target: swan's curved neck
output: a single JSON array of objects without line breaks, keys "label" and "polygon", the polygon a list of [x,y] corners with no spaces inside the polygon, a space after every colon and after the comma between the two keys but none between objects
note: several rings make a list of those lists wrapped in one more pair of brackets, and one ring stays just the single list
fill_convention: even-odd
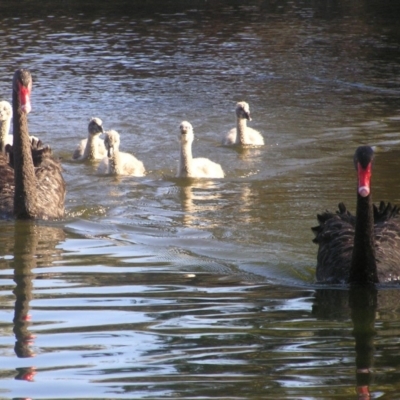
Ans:
[{"label": "swan's curved neck", "polygon": [[13,93],[13,129],[14,175],[15,188],[14,197],[14,214],[16,218],[25,219],[35,218],[36,214],[36,180],[32,158],[30,139],[28,129],[27,114],[21,110],[18,93],[14,90]]},{"label": "swan's curved neck", "polygon": [[236,140],[236,144],[241,144],[241,145],[245,144],[245,136],[247,125],[247,120],[244,118],[237,118],[237,122],[236,127],[237,131]]},{"label": "swan's curved neck", "polygon": [[378,279],[375,253],[374,220],[373,209],[371,195],[364,197],[357,194],[357,201],[356,222],[354,243],[351,266],[350,265],[349,283],[365,284],[370,283],[377,283]]},{"label": "swan's curved neck", "polygon": [[109,159],[109,164],[110,174],[114,174],[117,175],[122,174],[121,156],[120,155],[119,149],[115,148],[114,147],[111,158],[110,156]]},{"label": "swan's curved neck", "polygon": [[181,143],[180,159],[179,170],[179,175],[182,177],[191,177],[192,171],[192,162],[193,158],[192,153],[192,144],[189,140],[189,142]]},{"label": "swan's curved neck", "polygon": [[84,152],[84,158],[86,158],[90,160],[94,160],[98,158],[101,158],[99,154],[98,153],[98,142],[100,139],[98,135],[93,135],[89,134],[88,137],[86,146]]},{"label": "swan's curved neck", "polygon": [[6,120],[0,121],[0,152],[4,152],[6,143],[7,137],[9,133],[11,121],[8,119]]}]

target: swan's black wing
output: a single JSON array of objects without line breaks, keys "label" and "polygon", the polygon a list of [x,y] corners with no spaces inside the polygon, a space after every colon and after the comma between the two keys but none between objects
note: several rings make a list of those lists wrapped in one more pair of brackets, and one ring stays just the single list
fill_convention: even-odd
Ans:
[{"label": "swan's black wing", "polygon": [[[62,168],[59,162],[52,157],[52,152],[50,146],[44,146],[40,140],[33,138],[31,142],[31,149],[33,162],[35,167],[35,171],[37,192],[37,203],[36,218],[43,219],[60,219],[64,217],[65,210],[64,206],[66,191],[66,186],[62,174]],[[7,157],[0,154],[0,214],[7,216],[12,216],[14,207],[14,194],[15,186],[14,182],[13,157],[13,147],[7,144],[6,149]]]},{"label": "swan's black wing", "polygon": [[50,157],[46,157],[41,162],[40,166],[35,168],[35,173],[37,181],[37,201],[38,213],[37,218],[44,219],[60,219],[64,217],[65,210],[64,206],[66,193],[66,185],[62,175],[62,168],[60,163],[56,160]]},{"label": "swan's black wing", "polygon": [[[36,167],[40,166],[43,161],[48,158],[52,156],[52,149],[48,146],[44,146],[41,140],[34,137],[32,137],[31,142],[31,152],[34,166]],[[14,161],[13,146],[8,144],[5,148],[5,151],[8,157],[9,161],[9,165],[14,169]]]},{"label": "swan's black wing", "polygon": [[[318,216],[319,225],[312,229],[316,236],[313,242],[319,245],[317,259],[316,278],[318,282],[337,283],[346,283],[348,280],[354,242],[355,224],[355,217],[348,212],[344,204],[340,202],[339,209],[336,213],[326,212]],[[374,205],[374,225],[376,258],[378,271],[378,278],[380,282],[400,281],[400,228],[399,207],[393,206],[389,203],[380,202],[379,206]]]},{"label": "swan's black wing", "polygon": [[0,217],[10,217],[13,215],[14,199],[14,191],[15,187],[14,180],[14,170],[9,166],[8,162],[8,158],[4,155],[0,153]]},{"label": "swan's black wing", "polygon": [[374,229],[375,231],[376,257],[378,272],[378,277],[380,282],[387,282],[400,281],[400,229],[399,206],[393,206],[389,203],[381,202],[378,208],[374,204]]},{"label": "swan's black wing", "polygon": [[318,282],[337,283],[345,283],[348,279],[354,241],[355,223],[355,217],[348,211],[343,203],[339,203],[339,209],[336,213],[326,212],[317,216],[319,225],[311,229],[315,235],[313,242],[318,244],[317,266],[316,271],[316,278]]}]

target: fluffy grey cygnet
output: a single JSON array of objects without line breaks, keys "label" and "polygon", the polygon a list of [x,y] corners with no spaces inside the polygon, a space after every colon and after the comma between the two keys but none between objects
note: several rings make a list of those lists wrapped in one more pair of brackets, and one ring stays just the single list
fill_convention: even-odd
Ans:
[{"label": "fluffy grey cygnet", "polygon": [[220,165],[206,158],[193,158],[192,153],[192,143],[194,139],[193,128],[189,122],[183,121],[180,125],[180,159],[178,168],[177,177],[200,178],[224,178],[224,173]]},{"label": "fluffy grey cygnet", "polygon": [[222,140],[222,144],[227,146],[234,145],[264,145],[264,140],[261,134],[257,131],[247,126],[247,121],[251,121],[250,110],[248,103],[243,101],[237,103],[235,113],[236,111],[236,128],[232,128],[226,135]]},{"label": "fluffy grey cygnet", "polygon": [[105,147],[107,150],[107,157],[104,157],[98,167],[97,173],[111,175],[127,175],[140,177],[145,175],[145,169],[143,163],[131,154],[119,151],[120,141],[120,136],[118,132],[114,130],[106,131],[104,142]]},{"label": "fluffy grey cygnet", "polygon": [[105,157],[107,153],[104,145],[104,141],[100,139],[100,135],[104,132],[103,128],[103,124],[101,119],[96,117],[91,119],[88,125],[88,138],[80,141],[72,156],[72,159],[78,161],[89,160],[91,161],[96,160],[100,160]]},{"label": "fluffy grey cygnet", "polygon": [[9,134],[11,122],[12,114],[12,108],[11,104],[7,101],[0,101],[0,151],[3,153],[7,144],[13,145],[13,136]]}]

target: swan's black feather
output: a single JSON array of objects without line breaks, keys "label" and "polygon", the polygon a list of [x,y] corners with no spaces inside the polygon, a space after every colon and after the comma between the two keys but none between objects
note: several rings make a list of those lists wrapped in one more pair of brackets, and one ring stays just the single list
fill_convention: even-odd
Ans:
[{"label": "swan's black feather", "polygon": [[0,153],[0,212],[1,216],[10,217],[12,216],[13,207],[14,203],[14,191],[15,187],[14,180],[14,170],[10,167],[8,163],[8,159],[5,155]]},{"label": "swan's black feather", "polygon": [[[48,158],[52,156],[52,149],[48,146],[44,146],[41,140],[34,137],[31,140],[31,151],[33,163],[35,167],[40,166],[43,161]],[[5,151],[8,157],[9,165],[14,169],[14,160],[13,145],[7,144],[5,148]]]},{"label": "swan's black feather", "polygon": [[[319,225],[311,228],[315,235],[313,242],[319,245],[317,260],[316,278],[319,282],[338,283],[344,283],[348,281],[354,241],[356,217],[349,212],[344,204],[340,202],[337,213],[327,212],[317,216]],[[400,227],[399,208],[388,203],[381,202],[378,206],[374,205],[374,228],[376,259],[378,271],[379,282],[400,281]]]},{"label": "swan's black feather", "polygon": [[[48,146],[44,146],[40,140],[33,138],[31,144],[32,157],[35,168],[37,195],[37,214],[36,218],[43,219],[54,218],[58,219],[63,217],[66,186],[62,174],[62,168],[60,163],[52,157],[52,149]],[[15,185],[14,178],[14,172],[13,147],[10,145],[6,145],[6,155],[0,154],[0,215],[10,218],[13,214]]]}]

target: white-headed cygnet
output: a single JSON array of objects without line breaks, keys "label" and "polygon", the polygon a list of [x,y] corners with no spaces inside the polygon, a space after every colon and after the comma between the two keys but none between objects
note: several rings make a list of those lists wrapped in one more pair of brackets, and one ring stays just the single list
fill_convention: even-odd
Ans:
[{"label": "white-headed cygnet", "polygon": [[106,156],[107,153],[104,145],[104,141],[99,138],[100,134],[104,133],[102,121],[100,118],[92,118],[88,125],[88,138],[80,141],[72,156],[72,159],[77,161],[90,160],[90,161],[99,160]]},{"label": "white-headed cygnet", "polygon": [[192,143],[194,139],[193,128],[189,122],[183,121],[180,125],[180,159],[178,169],[177,177],[196,178],[224,178],[224,173],[220,165],[206,158],[193,158],[192,153]]},{"label": "white-headed cygnet", "polygon": [[105,133],[104,145],[107,150],[107,157],[104,157],[98,167],[97,172],[101,174],[114,175],[127,175],[141,177],[145,175],[145,169],[143,163],[137,159],[131,154],[119,151],[120,140],[120,136],[118,132],[114,130],[110,130]]},{"label": "white-headed cygnet", "polygon": [[6,144],[13,145],[13,136],[9,134],[12,115],[12,108],[11,104],[7,101],[0,101],[0,152],[4,153]]},{"label": "white-headed cygnet", "polygon": [[247,120],[251,122],[250,109],[248,103],[243,101],[237,103],[235,113],[236,111],[236,128],[232,128],[226,135],[223,139],[222,142],[223,145],[264,145],[264,140],[261,134],[257,131],[252,128],[247,127]]},{"label": "white-headed cygnet", "polygon": [[[11,104],[7,101],[0,101],[0,153],[4,153],[7,145],[13,145],[13,141],[14,135],[9,134],[11,122],[11,120],[13,113]],[[30,141],[34,140],[34,141],[38,142],[40,140],[35,136],[30,135]]]}]

